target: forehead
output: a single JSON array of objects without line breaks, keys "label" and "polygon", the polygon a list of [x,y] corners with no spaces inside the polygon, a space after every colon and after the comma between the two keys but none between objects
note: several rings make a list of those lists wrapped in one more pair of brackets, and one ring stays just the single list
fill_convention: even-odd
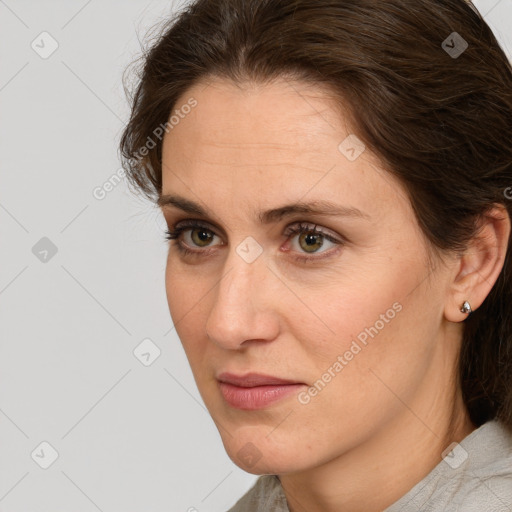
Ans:
[{"label": "forehead", "polygon": [[179,132],[185,136],[189,135],[193,124],[195,138],[205,143],[230,144],[234,142],[248,145],[265,142],[276,145],[290,143],[297,149],[297,138],[318,144],[320,135],[330,135],[336,130],[338,137],[351,132],[346,121],[346,116],[340,114],[340,105],[325,86],[289,80],[285,78],[280,78],[266,84],[250,82],[238,84],[226,79],[213,78],[200,82],[186,91],[176,103],[175,110],[192,98],[196,99],[198,105],[172,131],[175,136]]},{"label": "forehead", "polygon": [[175,193],[190,198],[229,201],[231,207],[253,207],[255,201],[270,207],[282,203],[284,198],[293,201],[304,199],[323,199],[355,206],[370,213],[386,204],[396,204],[397,193],[405,199],[403,190],[397,180],[379,166],[379,160],[366,149],[356,160],[350,160],[340,147],[349,138],[354,136],[342,109],[326,88],[283,79],[267,84],[247,83],[239,86],[228,80],[215,79],[197,84],[179,98],[173,111],[193,99],[198,103],[166,135],[163,142],[163,194]]}]

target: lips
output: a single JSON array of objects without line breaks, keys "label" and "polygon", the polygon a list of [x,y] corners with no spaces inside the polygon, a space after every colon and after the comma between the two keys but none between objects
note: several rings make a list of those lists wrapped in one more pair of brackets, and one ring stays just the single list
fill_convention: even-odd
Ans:
[{"label": "lips", "polygon": [[222,373],[217,379],[219,383],[220,392],[227,404],[234,408],[245,410],[255,410],[264,408],[299,391],[306,384],[298,382],[266,375],[251,373],[242,376],[226,373]]},{"label": "lips", "polygon": [[218,378],[219,381],[241,387],[271,386],[272,385],[282,385],[301,384],[298,382],[279,378],[262,374],[250,373],[243,376],[239,376],[228,373],[221,373]]}]

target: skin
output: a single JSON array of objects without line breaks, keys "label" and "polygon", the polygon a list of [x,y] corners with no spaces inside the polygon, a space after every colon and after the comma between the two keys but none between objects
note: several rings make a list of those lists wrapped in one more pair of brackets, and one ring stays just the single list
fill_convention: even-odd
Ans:
[{"label": "skin", "polygon": [[[511,222],[499,207],[491,211],[478,240],[461,256],[446,254],[431,267],[426,256],[427,245],[402,186],[368,149],[352,162],[337,147],[352,132],[347,119],[324,88],[281,79],[267,85],[247,84],[241,86],[220,78],[196,84],[177,103],[177,107],[193,96],[198,105],[163,138],[163,194],[177,195],[201,205],[207,215],[190,214],[170,204],[161,208],[170,229],[186,219],[201,220],[210,231],[210,241],[197,237],[204,230],[190,228],[170,243],[166,273],[166,288],[171,317],[184,348],[202,398],[220,432],[227,453],[236,464],[252,474],[279,474],[291,512],[379,511],[395,502],[433,469],[450,443],[460,441],[476,428],[469,419],[456,382],[456,363],[465,315],[458,310],[467,299],[474,310],[483,302],[502,269]],[[304,383],[303,391],[314,385],[364,329],[374,325],[397,302],[402,309],[305,405],[294,394],[256,412],[231,408],[223,399],[215,377],[224,370],[240,375],[254,371]],[[361,210],[368,218],[297,213],[266,225],[259,222],[257,213],[301,200],[305,202],[325,200]],[[298,234],[285,235],[286,228],[304,221],[346,242],[342,246],[326,240],[312,252]],[[250,264],[237,253],[237,248],[249,235],[262,247],[262,253]],[[177,249],[178,242],[199,253],[193,256],[183,255]],[[241,448],[256,455],[251,461],[239,454]],[[311,256],[313,261],[300,261],[300,256]]]}]

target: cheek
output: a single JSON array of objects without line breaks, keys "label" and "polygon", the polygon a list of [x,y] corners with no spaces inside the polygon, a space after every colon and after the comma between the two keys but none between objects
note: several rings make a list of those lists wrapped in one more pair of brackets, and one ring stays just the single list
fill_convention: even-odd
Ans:
[{"label": "cheek", "polygon": [[317,351],[321,353],[342,353],[350,348],[352,342],[356,340],[364,347],[368,339],[379,337],[391,327],[402,313],[403,307],[402,301],[405,294],[403,285],[394,285],[390,270],[368,280],[368,271],[366,275],[367,279],[352,279],[348,282],[344,281],[316,293],[315,299],[311,301],[318,313],[319,319],[315,328],[310,328],[310,332],[316,331],[328,334],[327,328],[330,332],[330,336],[324,336],[324,341],[315,343]]},{"label": "cheek", "polygon": [[[315,361],[316,379],[330,369],[337,375],[343,373],[344,377],[335,380],[340,384],[349,379],[354,383],[359,382],[362,387],[356,387],[354,393],[367,388],[369,378],[374,384],[380,371],[384,378],[392,382],[406,375],[414,378],[415,373],[422,373],[429,359],[429,353],[432,349],[432,337],[437,319],[431,308],[424,308],[425,300],[435,300],[423,282],[429,270],[419,263],[409,265],[402,261],[398,264],[383,266],[379,272],[359,272],[360,279],[329,287],[314,297],[320,318],[308,330],[307,340],[302,344],[309,360]],[[325,336],[326,327],[332,332]],[[430,316],[424,312],[429,309]]]},{"label": "cheek", "polygon": [[[208,298],[208,292],[211,287],[205,279],[201,279],[198,275],[192,276],[188,273],[178,269],[168,261],[166,270],[165,283],[166,293],[169,310],[175,329],[188,355],[188,345],[198,345],[200,341],[204,338],[204,331],[201,331],[205,320],[204,315],[207,313],[203,310],[204,304]],[[194,340],[193,344],[189,342]]]},{"label": "cheek", "polygon": [[436,330],[437,311],[429,307],[427,312],[424,306],[425,300],[436,300],[431,289],[421,282],[424,273],[417,267],[411,278],[404,279],[404,273],[390,273],[380,285],[366,290],[364,297],[356,292],[350,294],[350,302],[338,299],[338,303],[332,302],[333,306],[327,318],[337,334],[331,338],[331,343],[317,345],[316,356],[311,350],[309,356],[316,361],[317,374],[315,380],[322,389],[314,399],[321,410],[328,406],[335,416],[342,413],[352,421],[370,421],[377,424],[381,418],[401,408],[397,395],[407,404],[421,385],[432,362],[435,346],[433,334]]},{"label": "cheek", "polygon": [[180,262],[180,258],[176,247],[171,247],[168,254],[165,275],[165,285],[168,304],[170,312],[174,320],[178,321],[181,318],[185,318],[186,313],[194,314],[195,306],[200,303],[207,293],[211,285],[211,274],[207,274],[201,269],[201,265],[186,265]]}]

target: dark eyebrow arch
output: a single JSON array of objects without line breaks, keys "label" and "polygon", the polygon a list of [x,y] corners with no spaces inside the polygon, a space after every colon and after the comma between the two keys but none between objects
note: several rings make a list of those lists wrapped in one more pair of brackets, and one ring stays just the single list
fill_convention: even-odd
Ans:
[{"label": "dark eyebrow arch", "polygon": [[[298,213],[311,214],[325,216],[338,216],[351,217],[371,220],[371,216],[354,207],[345,207],[328,201],[320,200],[307,203],[300,201],[292,204],[286,205],[259,213],[258,218],[262,224],[267,224],[279,221],[284,218]],[[161,195],[157,201],[158,207],[163,208],[169,206],[173,206],[189,214],[207,217],[208,213],[202,206],[192,201],[176,195],[168,194],[170,195]]]}]

